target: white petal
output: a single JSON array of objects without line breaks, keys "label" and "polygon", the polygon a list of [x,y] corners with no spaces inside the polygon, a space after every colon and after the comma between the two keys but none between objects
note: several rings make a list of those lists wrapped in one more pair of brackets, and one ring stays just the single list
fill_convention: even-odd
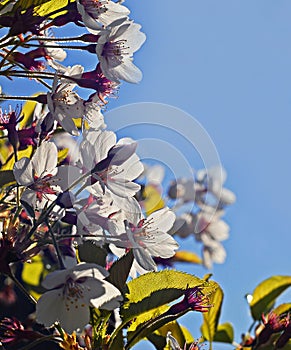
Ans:
[{"label": "white petal", "polygon": [[38,177],[42,177],[47,174],[54,174],[56,171],[58,153],[57,148],[55,144],[51,142],[43,142],[37,149],[32,158],[31,162],[35,172]]},{"label": "white petal", "polygon": [[62,289],[57,289],[55,290],[49,291],[43,294],[38,301],[36,307],[36,318],[38,322],[43,324],[48,327],[52,325],[54,322],[59,321],[62,327],[66,332],[71,333],[79,328],[81,329],[89,322],[90,318],[89,305],[85,305],[83,298],[75,299],[71,298],[69,301],[65,296]]},{"label": "white petal", "polygon": [[36,306],[36,319],[38,323],[43,324],[47,327],[49,327],[56,322],[59,318],[59,314],[64,311],[62,293],[62,288],[57,289],[44,293],[38,300]]},{"label": "white petal", "polygon": [[120,303],[123,299],[119,290],[114,286],[110,283],[106,281],[102,281],[102,287],[104,288],[104,292],[97,297],[90,300],[93,307],[109,310],[112,310],[120,306]]},{"label": "white petal", "polygon": [[146,248],[151,255],[157,257],[165,258],[169,258],[175,255],[175,251],[180,247],[173,237],[168,234],[162,232],[158,232],[155,236],[155,243],[151,242],[145,242],[146,246]]},{"label": "white petal", "polygon": [[78,179],[80,178],[81,174],[80,169],[77,167],[69,165],[62,165],[57,168],[57,173],[55,177],[55,178],[57,182],[58,186],[60,186],[62,190],[66,190],[70,185]]},{"label": "white petal", "polygon": [[229,236],[229,226],[222,220],[221,220],[211,223],[210,224],[207,228],[207,232],[209,232],[213,238],[214,239],[220,241],[222,241],[228,238]]},{"label": "white petal", "polygon": [[150,255],[145,249],[141,248],[136,248],[138,249],[133,249],[133,251],[134,257],[139,265],[144,269],[148,271],[156,271],[157,269],[157,267],[154,261]]},{"label": "white petal", "polygon": [[104,74],[108,79],[119,82],[121,80],[123,80],[130,83],[137,83],[141,81],[142,79],[142,73],[140,69],[134,65],[131,58],[125,58],[122,64],[118,65],[119,66],[108,67],[107,69],[103,66],[101,62],[100,61],[101,67],[101,68]]},{"label": "white petal", "polygon": [[220,202],[221,202],[225,205],[229,205],[234,203],[236,201],[236,197],[234,193],[228,189],[224,188],[222,188],[220,195],[218,198]]},{"label": "white petal", "polygon": [[[23,201],[27,203],[33,208],[37,207],[36,206],[37,199],[36,192],[28,188],[22,193],[21,197],[21,201]],[[45,199],[44,202],[46,202]]]},{"label": "white petal", "polygon": [[124,179],[132,181],[133,180],[137,179],[143,171],[144,169],[144,167],[138,156],[135,154],[134,153],[131,157],[120,166],[122,170],[122,175],[124,178]]},{"label": "white petal", "polygon": [[168,232],[172,227],[175,221],[176,215],[168,208],[166,207],[157,211],[156,211],[149,215],[144,224],[146,226],[149,222],[147,231],[152,231],[157,230],[165,232]]},{"label": "white petal", "polygon": [[148,183],[156,185],[161,185],[165,175],[165,168],[160,165],[156,165],[148,168],[146,172],[146,176]]},{"label": "white petal", "polygon": [[78,128],[76,126],[70,114],[64,114],[64,113],[58,106],[54,115],[55,118],[63,128],[63,129],[69,133],[74,136],[78,136],[79,134]]},{"label": "white petal", "polygon": [[68,275],[68,271],[71,271],[69,270],[57,270],[50,273],[46,276],[42,282],[42,286],[47,289],[53,289],[64,284]]},{"label": "white petal", "polygon": [[140,185],[137,184],[132,182],[126,182],[125,183],[123,179],[115,178],[109,179],[111,178],[109,178],[107,183],[108,187],[112,192],[118,196],[126,198],[127,197],[133,197],[140,189]]},{"label": "white petal", "polygon": [[13,172],[16,180],[18,184],[26,186],[28,186],[34,183],[34,175],[33,166],[29,158],[25,157],[23,158],[22,158],[14,164]]}]

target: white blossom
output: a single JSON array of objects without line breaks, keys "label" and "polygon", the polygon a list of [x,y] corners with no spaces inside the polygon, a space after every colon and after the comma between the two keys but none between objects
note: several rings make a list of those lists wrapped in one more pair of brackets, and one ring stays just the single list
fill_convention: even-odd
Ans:
[{"label": "white blossom", "polygon": [[122,225],[122,220],[117,220],[113,216],[109,223],[109,230],[115,241],[113,242],[116,247],[132,248],[135,260],[144,269],[148,271],[153,271],[157,269],[156,265],[152,257],[169,258],[173,256],[178,248],[178,244],[171,235],[167,233],[173,225],[175,218],[175,214],[168,208],[164,208],[151,214],[145,219],[140,217],[138,221],[136,217],[135,222],[129,222]]},{"label": "white blossom", "polygon": [[58,153],[57,148],[53,142],[43,142],[36,150],[31,159],[24,157],[22,158],[14,164],[13,172],[16,180],[19,185],[27,186],[22,194],[21,199],[32,207],[36,207],[37,203],[41,208],[46,204],[48,200],[53,200],[56,198],[56,194],[60,189],[56,184],[56,180],[54,176],[57,172],[57,159]]},{"label": "white blossom", "polygon": [[116,3],[110,0],[101,0],[97,1],[93,0],[77,0],[77,6],[78,10],[82,17],[83,22],[89,31],[94,34],[99,34],[102,27],[107,27],[113,22],[122,18],[126,19],[130,12],[128,8],[118,3]]},{"label": "white blossom", "polygon": [[227,176],[226,172],[224,168],[220,166],[216,166],[209,169],[202,169],[197,172],[197,181],[202,185],[215,197],[218,202],[217,204],[219,207],[232,204],[235,202],[236,198],[234,193],[228,189],[224,188],[223,186]]},{"label": "white blossom", "polygon": [[118,289],[104,279],[110,274],[105,269],[95,264],[81,263],[71,268],[64,270],[58,270],[51,273],[46,276],[42,283],[43,287],[49,290],[39,298],[36,307],[36,316],[37,322],[41,323],[48,327],[59,321],[62,327],[65,331],[70,333],[78,329],[82,329],[85,325],[89,323],[90,317],[89,307],[93,307],[108,310],[112,310],[118,307],[122,298]]},{"label": "white blossom", "polygon": [[101,131],[89,130],[80,146],[81,155],[80,159],[81,165],[86,171],[91,170],[94,178],[109,189],[115,196],[126,198],[134,196],[136,192],[140,189],[140,185],[133,182],[141,173],[143,170],[143,166],[135,152],[137,145],[135,142],[130,139],[121,139],[116,144],[116,135],[110,131]]},{"label": "white blossom", "polygon": [[53,87],[52,92],[47,93],[48,108],[51,114],[56,121],[62,126],[64,130],[75,136],[79,134],[78,130],[73,120],[74,118],[78,118],[83,117],[84,113],[83,105],[82,100],[77,93],[72,91],[77,84],[65,81],[65,82],[58,83],[58,79],[56,75],[53,83]]},{"label": "white blossom", "polygon": [[141,27],[140,25],[129,21],[122,21],[122,24],[118,23],[107,30],[102,32],[101,33],[96,46],[96,51],[102,71],[107,78],[118,83],[122,80],[132,83],[138,83],[142,78],[142,73],[133,63],[133,53],[139,49],[144,42],[146,38],[145,34],[140,31]]}]

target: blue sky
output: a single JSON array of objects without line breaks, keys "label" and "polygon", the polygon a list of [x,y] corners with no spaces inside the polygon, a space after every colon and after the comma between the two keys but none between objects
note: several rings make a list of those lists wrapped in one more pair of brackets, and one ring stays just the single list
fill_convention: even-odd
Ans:
[{"label": "blue sky", "polygon": [[[120,97],[111,106],[140,102],[159,102],[180,108],[197,119],[209,134],[217,149],[222,162],[228,173],[227,186],[237,194],[237,203],[226,212],[226,220],[231,228],[231,237],[225,244],[228,255],[225,265],[214,265],[213,278],[221,284],[226,294],[222,314],[222,322],[229,321],[235,325],[235,340],[240,341],[240,334],[246,331],[251,322],[244,294],[251,292],[260,281],[275,274],[290,275],[291,189],[290,183],[291,165],[291,21],[291,3],[287,1],[238,1],[234,0],[206,1],[184,0],[179,1],[165,0],[126,1],[136,22],[141,23],[148,39],[134,60],[144,72],[144,78],[138,86],[124,84],[120,91]],[[199,337],[190,313],[183,322]],[[201,268],[192,267],[187,270],[201,277],[206,271]],[[216,345],[215,349],[234,348]],[[142,137],[140,129],[133,137]],[[192,163],[200,165],[198,157]],[[291,293],[286,292],[284,298],[290,297]],[[144,344],[140,348],[147,349]]]},{"label": "blue sky", "polygon": [[[266,0],[209,0],[205,1],[189,0],[174,1],[170,0],[129,0],[124,3],[131,9],[133,19],[142,25],[147,37],[146,43],[135,56],[135,62],[143,70],[144,78],[138,85],[122,84],[118,100],[111,100],[108,110],[127,104],[143,102],[158,102],[176,107],[195,118],[209,135],[228,174],[226,185],[237,194],[237,202],[227,212],[225,218],[231,228],[231,237],[225,243],[228,255],[225,265],[214,265],[213,278],[220,283],[226,294],[222,314],[222,322],[230,321],[235,325],[235,340],[240,341],[240,334],[246,331],[251,322],[244,295],[252,290],[263,279],[276,274],[285,275],[290,274],[291,194],[291,35],[291,3],[287,0],[274,1]],[[198,155],[173,138],[173,147],[185,156],[191,166],[199,168],[202,163]],[[159,138],[159,129],[138,128],[126,135],[135,138]],[[184,322],[197,338],[200,334],[189,313]],[[207,271],[201,267],[187,267],[188,271],[202,277]],[[189,239],[186,244],[198,250],[193,240]],[[225,349],[234,347],[223,345],[214,349]],[[145,350],[152,347],[144,345],[136,347]],[[115,120],[108,120],[108,124],[114,127]],[[184,132],[192,130],[184,124]],[[285,294],[290,300],[291,292]],[[0,82],[5,87],[5,80]],[[194,317],[195,323],[200,318]],[[76,55],[75,63],[79,63]]]}]

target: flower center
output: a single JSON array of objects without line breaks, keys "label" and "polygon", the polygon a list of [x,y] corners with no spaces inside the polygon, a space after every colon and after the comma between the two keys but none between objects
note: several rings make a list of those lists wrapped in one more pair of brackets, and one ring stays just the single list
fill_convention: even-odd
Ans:
[{"label": "flower center", "polygon": [[80,2],[84,7],[87,13],[88,12],[92,17],[96,18],[100,15],[108,11],[107,4],[108,6],[108,0],[81,0]]},{"label": "flower center", "polygon": [[41,178],[40,178],[36,175],[34,175],[35,182],[31,185],[28,187],[36,192],[37,199],[40,201],[42,201],[44,195],[49,194],[56,194],[56,192],[55,190],[51,188],[51,184],[49,180],[50,180],[53,175],[52,174],[48,174]]},{"label": "flower center", "polygon": [[[84,286],[83,282],[85,282],[86,278],[81,278],[76,281],[75,281],[70,277],[69,277],[64,285],[63,290],[63,296],[65,300],[65,305],[68,312],[73,305],[76,310],[79,306],[84,307],[86,307],[84,303],[80,304],[80,302],[82,302],[84,298],[84,292],[86,292],[85,284]],[[88,286],[86,290],[89,290]]]},{"label": "flower center", "polygon": [[126,45],[127,41],[128,40],[122,39],[121,40],[113,41],[109,41],[105,43],[103,48],[102,55],[103,56],[110,59],[117,59],[120,63],[123,61],[123,57],[127,55],[129,55],[128,48],[129,50],[129,46]]}]

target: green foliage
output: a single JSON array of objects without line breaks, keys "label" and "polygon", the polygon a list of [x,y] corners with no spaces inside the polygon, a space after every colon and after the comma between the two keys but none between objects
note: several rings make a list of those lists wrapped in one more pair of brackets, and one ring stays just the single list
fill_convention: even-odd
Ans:
[{"label": "green foliage", "polygon": [[89,241],[86,241],[78,247],[78,253],[80,261],[88,263],[95,263],[101,266],[105,267],[106,263],[106,258],[107,254],[106,250],[100,247],[92,241],[88,240]]},{"label": "green foliage", "polygon": [[255,289],[253,293],[253,298],[250,304],[251,311],[252,317],[256,320],[260,320],[263,313],[267,313],[272,307],[277,297],[289,287],[291,286],[291,276],[272,276],[259,284]]},{"label": "green foliage", "polygon": [[234,332],[233,327],[230,323],[226,322],[228,323],[219,324],[217,327],[213,340],[217,342],[232,343],[234,339]]},{"label": "green foliage", "polygon": [[284,303],[282,304],[281,304],[272,310],[272,312],[273,312],[278,315],[286,314],[291,312],[291,303]]},{"label": "green foliage", "polygon": [[[170,322],[173,322],[184,313],[191,310],[184,310],[180,313],[170,314],[166,312],[169,310],[169,304],[183,295],[187,289],[199,286],[204,295],[210,297],[217,292],[218,284],[214,281],[206,281],[195,276],[181,272],[172,270],[164,270],[159,272],[151,272],[134,279],[127,283],[128,292],[125,295],[126,299],[120,311],[121,316],[123,321],[118,330],[112,336],[110,349],[117,350],[120,343],[120,335],[122,328],[129,325],[127,336],[127,344],[124,349],[128,349],[133,345],[143,338],[151,335],[156,331]],[[151,340],[161,343],[155,335]]]},{"label": "green foliage", "polygon": [[16,11],[19,8],[23,9],[21,10],[26,10],[32,7],[34,7],[34,11],[35,15],[42,16],[46,16],[50,18],[54,18],[61,14],[63,14],[66,12],[65,9],[67,5],[71,2],[75,2],[74,1],[62,0],[21,0],[17,1],[13,8],[12,12]]},{"label": "green foliage", "polygon": [[203,337],[211,343],[214,339],[216,333],[222,305],[223,299],[223,292],[221,288],[220,288],[218,284],[216,284],[216,292],[210,295],[209,299],[209,303],[213,305],[213,306],[209,311],[209,312],[203,314],[204,321],[201,327],[201,330]]},{"label": "green foliage", "polygon": [[133,280],[128,283],[128,292],[126,296],[127,299],[122,308],[121,313],[124,320],[128,320],[144,312],[166,304],[182,296],[185,290],[189,288],[200,287],[205,295],[210,295],[217,289],[217,284],[211,281],[209,282],[202,280],[195,276],[178,271],[168,270],[164,270],[159,272],[152,272],[141,276]]},{"label": "green foliage", "polygon": [[177,321],[175,321],[167,324],[160,328],[156,331],[151,334],[147,337],[152,344],[159,350],[163,350],[165,348],[166,344],[166,337],[168,332],[171,332],[171,334],[178,342],[178,343],[183,345],[186,344],[188,345],[195,341],[194,340],[194,339],[186,327],[179,325]]},{"label": "green foliage", "polygon": [[0,186],[2,187],[15,183],[15,180],[14,175],[12,170],[2,170],[4,171],[0,171]]},{"label": "green foliage", "polygon": [[133,261],[133,255],[132,251],[129,251],[129,252],[116,261],[111,267],[109,271],[111,275],[107,278],[108,282],[110,282],[122,292],[124,291],[125,286]]}]

